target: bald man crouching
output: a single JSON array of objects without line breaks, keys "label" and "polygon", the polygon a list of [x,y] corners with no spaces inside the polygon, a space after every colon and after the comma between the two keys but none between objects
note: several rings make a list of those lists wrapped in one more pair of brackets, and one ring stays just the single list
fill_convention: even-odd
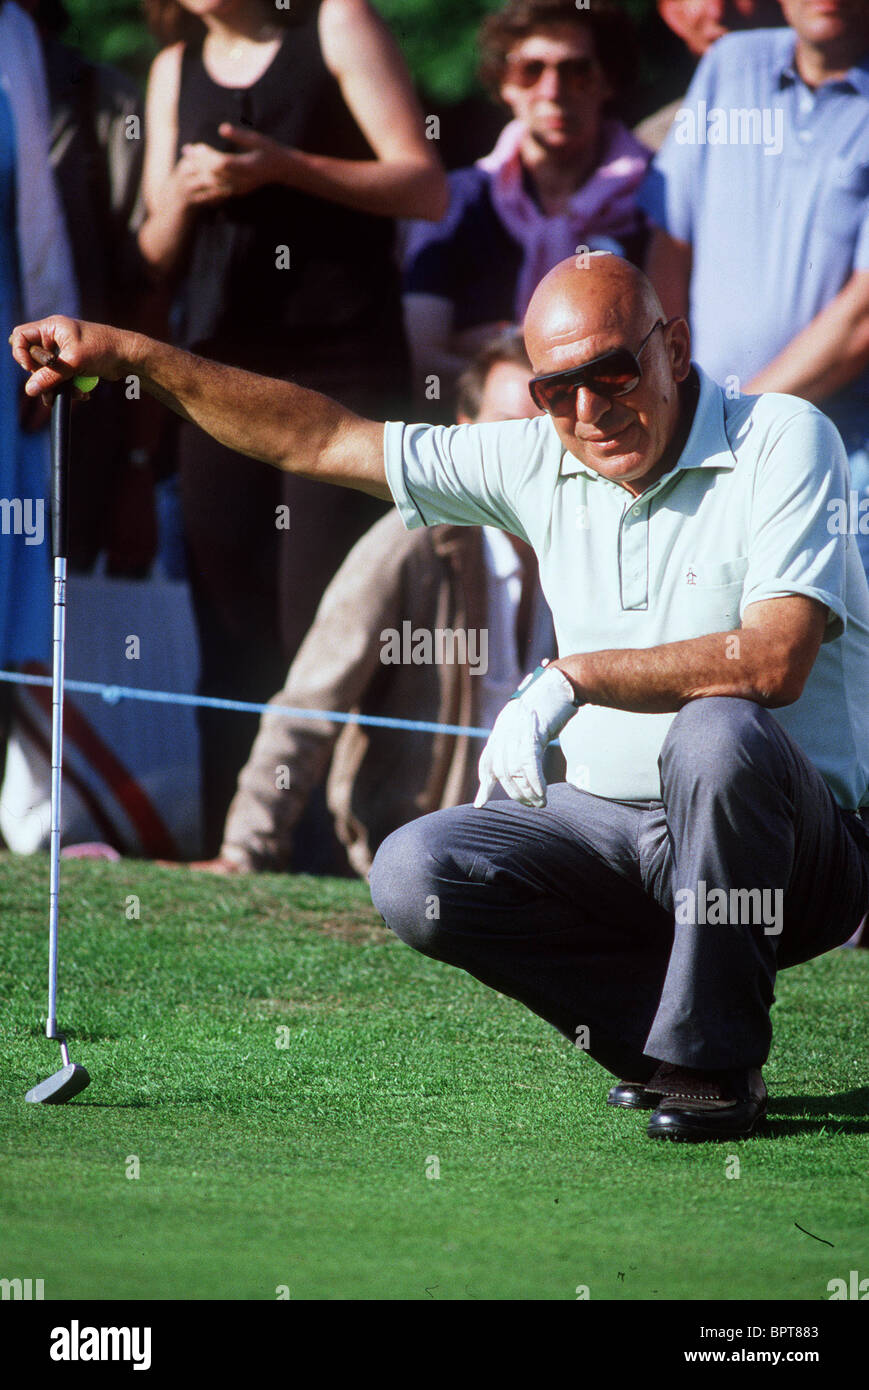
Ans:
[{"label": "bald man crouching", "polygon": [[[146,389],[235,449],[297,473],[394,499],[408,527],[441,523],[499,526],[534,546],[562,657],[531,675],[501,713],[482,756],[477,802],[416,819],[384,841],[371,869],[371,897],[392,931],[418,949],[527,1004],[619,1078],[609,1103],[652,1112],[647,1131],[653,1137],[719,1139],[749,1136],[767,1106],[761,1069],[769,1054],[775,973],[846,942],[869,909],[869,831],[858,811],[869,806],[869,589],[854,543],[831,520],[847,502],[850,485],[843,445],[829,419],[803,400],[775,395],[731,399],[691,363],[688,324],[665,319],[649,282],[623,259],[602,255],[565,261],[541,281],[524,325],[537,403],[548,413],[527,421],[448,428],[364,421],[318,394],[214,364],[121,330],[53,318],[14,330],[15,360],[33,370],[33,346],[58,360],[32,374],[27,392],[50,391],[73,372],[138,377]],[[567,782],[545,787],[542,752],[558,736],[567,759]],[[489,800],[499,782],[509,798]]]}]

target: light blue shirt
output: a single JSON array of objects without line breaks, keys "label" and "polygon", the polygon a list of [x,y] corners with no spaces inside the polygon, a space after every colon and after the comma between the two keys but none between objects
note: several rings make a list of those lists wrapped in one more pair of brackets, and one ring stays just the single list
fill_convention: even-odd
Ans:
[{"label": "light blue shirt", "polygon": [[[869,270],[869,55],[843,78],[810,90],[794,66],[795,36],[788,28],[727,35],[714,44],[701,61],[674,126],[640,192],[640,201],[653,222],[694,248],[689,302],[694,358],[722,386],[734,377],[740,390],[833,300],[856,270]],[[835,421],[838,407],[860,404],[869,417],[869,368],[823,406]]]},{"label": "light blue shirt", "polygon": [[[841,438],[824,414],[797,398],[775,394],[731,399],[701,370],[701,390],[691,431],[677,465],[637,498],[564,451],[549,416],[503,423],[450,427],[389,423],[385,430],[385,466],[392,495],[408,528],[439,523],[495,525],[529,541],[538,555],[542,587],[553,614],[560,656],[607,649],[644,648],[738,628],[748,604],[795,593],[815,598],[830,609],[825,638],[799,701],[771,712],[824,776],[841,806],[852,809],[869,798],[869,587],[852,538],[837,522],[851,486]],[[579,710],[560,735],[571,783],[598,795],[618,799],[662,799],[657,758],[675,713],[647,714],[587,705]]]}]

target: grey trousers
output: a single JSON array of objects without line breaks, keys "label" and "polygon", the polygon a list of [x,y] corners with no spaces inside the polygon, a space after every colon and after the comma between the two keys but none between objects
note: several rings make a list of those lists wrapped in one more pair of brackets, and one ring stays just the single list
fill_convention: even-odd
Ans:
[{"label": "grey trousers", "polygon": [[425,955],[459,966],[486,984],[523,1002],[620,1078],[647,1080],[659,1060],[705,1069],[762,1066],[769,1054],[775,973],[846,942],[869,907],[869,830],[855,812],[840,809],[823,778],[768,711],[748,700],[716,697],[688,702],[675,717],[659,756],[662,801],[622,802],[600,798],[563,783],[551,786],[543,810],[497,800],[480,809],[464,806],[421,817],[393,833],[379,849],[370,874],[371,898],[390,929]]}]

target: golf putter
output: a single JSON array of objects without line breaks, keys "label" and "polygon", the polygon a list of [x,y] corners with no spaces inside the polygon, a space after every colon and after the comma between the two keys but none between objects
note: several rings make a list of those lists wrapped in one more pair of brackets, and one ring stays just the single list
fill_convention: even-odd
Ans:
[{"label": "golf putter", "polygon": [[54,564],[52,712],[49,943],[49,987],[46,1038],[59,1042],[63,1064],[60,1069],[26,1093],[25,1100],[30,1103],[59,1104],[70,1100],[91,1082],[86,1068],[70,1061],[66,1038],[58,1031],[56,1018],[62,765],[66,583],[68,538],[67,482],[68,478],[71,394],[68,386],[58,392],[53,401],[51,419],[51,471],[52,547]]}]

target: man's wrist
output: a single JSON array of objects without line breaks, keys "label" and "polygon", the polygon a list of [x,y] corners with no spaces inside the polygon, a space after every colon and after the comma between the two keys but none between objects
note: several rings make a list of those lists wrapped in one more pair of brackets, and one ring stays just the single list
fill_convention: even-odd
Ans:
[{"label": "man's wrist", "polygon": [[119,351],[123,353],[124,367],[119,369],[116,379],[131,375],[138,377],[143,390],[183,416],[187,413],[181,403],[181,396],[198,384],[195,380],[198,366],[202,360],[187,351],[135,332],[128,332]]},{"label": "man's wrist", "polygon": [[144,335],[131,330],[121,330],[121,339],[118,346],[118,357],[119,375],[130,373],[149,379],[154,368],[162,345]]},{"label": "man's wrist", "polygon": [[[586,702],[577,693],[572,681],[561,666],[546,659],[532,672],[527,675],[510,698],[511,700],[519,699],[539,680],[548,673],[558,672],[566,684],[564,691],[565,699],[578,709]],[[570,694],[567,693],[567,686],[570,690]]]},{"label": "man's wrist", "polygon": [[577,709],[585,705],[587,701],[578,683],[562,665],[558,663],[553,663],[554,668],[558,670],[570,686],[572,693],[572,699],[573,703]]},{"label": "man's wrist", "polygon": [[[573,687],[561,669],[553,665],[548,664],[538,668],[523,683],[516,694],[519,710],[528,711],[533,717],[540,735],[545,743],[557,737],[565,726],[577,712],[578,706],[575,702]],[[509,701],[505,711],[513,707]]]}]

